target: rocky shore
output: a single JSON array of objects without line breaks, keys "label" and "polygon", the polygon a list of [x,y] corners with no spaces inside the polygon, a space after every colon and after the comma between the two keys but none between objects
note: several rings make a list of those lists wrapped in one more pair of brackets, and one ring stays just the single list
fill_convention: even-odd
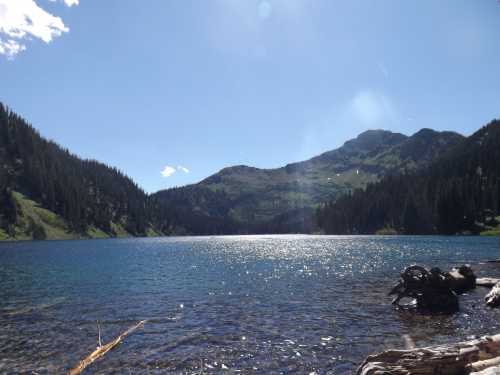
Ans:
[{"label": "rocky shore", "polygon": [[[500,334],[492,336],[486,336],[456,343],[401,350],[395,349],[387,350],[380,353],[368,356],[358,369],[355,375],[380,375],[384,374],[405,375],[454,375],[473,374],[477,375],[500,374]],[[466,265],[455,268],[448,272],[443,272],[437,268],[428,269],[424,267],[415,265],[407,268],[401,273],[400,279],[389,294],[396,296],[392,303],[397,307],[411,310],[417,314],[453,314],[459,310],[459,295],[476,287],[487,287],[492,289],[485,297],[485,304],[491,308],[500,307],[500,279],[492,278],[477,278],[470,266]],[[408,299],[407,303],[401,302]],[[490,262],[500,262],[496,260]]]}]

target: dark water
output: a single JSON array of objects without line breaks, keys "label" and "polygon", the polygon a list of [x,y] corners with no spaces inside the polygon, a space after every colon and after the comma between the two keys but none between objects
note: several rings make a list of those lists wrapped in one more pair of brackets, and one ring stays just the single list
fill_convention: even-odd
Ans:
[{"label": "dark water", "polygon": [[419,345],[447,342],[476,335],[500,332],[500,310],[485,309],[482,299],[487,289],[480,289],[461,297],[461,311],[453,316],[439,317],[423,317],[393,310],[387,292],[404,266],[415,263],[448,267],[466,262],[472,264],[480,275],[500,276],[500,264],[478,264],[487,259],[500,258],[500,238],[444,237],[346,237],[292,236],[243,236],[237,237],[142,239],[9,243],[0,243],[0,373],[63,373],[96,348],[97,340],[96,319],[102,320],[104,342],[109,341],[139,320],[150,319],[144,328],[129,336],[121,346],[90,367],[87,374],[240,373],[298,373],[337,374],[350,373],[367,354],[389,347],[403,347],[403,335],[408,335]]}]

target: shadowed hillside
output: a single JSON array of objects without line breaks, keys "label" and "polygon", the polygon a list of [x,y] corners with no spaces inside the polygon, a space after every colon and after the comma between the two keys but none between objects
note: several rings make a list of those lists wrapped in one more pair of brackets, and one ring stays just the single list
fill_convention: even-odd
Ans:
[{"label": "shadowed hillside", "polygon": [[155,234],[151,219],[151,214],[147,196],[133,181],[118,170],[93,160],[83,160],[72,154],[55,143],[42,138],[38,132],[22,118],[9,110],[0,103],[0,237],[16,239],[40,239],[79,238],[139,235]]}]

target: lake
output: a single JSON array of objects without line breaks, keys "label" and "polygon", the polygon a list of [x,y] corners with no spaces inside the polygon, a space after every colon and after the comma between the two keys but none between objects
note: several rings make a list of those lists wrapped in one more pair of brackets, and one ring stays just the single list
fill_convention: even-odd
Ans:
[{"label": "lake", "polygon": [[391,347],[403,348],[404,335],[409,335],[419,346],[465,339],[472,336],[500,332],[500,310],[486,309],[482,299],[488,290],[480,288],[460,298],[461,312],[450,316],[423,316],[395,310],[387,294],[404,267],[415,263],[447,269],[454,265],[470,262],[478,275],[500,277],[500,264],[481,264],[484,260],[500,258],[500,238],[454,237],[305,236],[304,235],[265,236],[194,237],[0,243],[0,373],[64,373],[95,349],[97,344],[97,320],[101,320],[103,341],[108,342],[139,320],[149,319],[145,326],[126,338],[123,344],[90,367],[87,374],[241,373],[250,374],[285,373],[350,374],[366,355]]}]

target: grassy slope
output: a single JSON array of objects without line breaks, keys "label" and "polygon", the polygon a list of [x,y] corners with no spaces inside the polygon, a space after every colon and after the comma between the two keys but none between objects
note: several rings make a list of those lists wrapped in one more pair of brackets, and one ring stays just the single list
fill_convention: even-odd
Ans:
[{"label": "grassy slope", "polygon": [[17,224],[15,226],[15,235],[13,239],[22,240],[26,240],[33,239],[30,228],[32,221],[35,225],[43,227],[45,231],[47,239],[71,239],[79,237],[68,230],[66,223],[60,216],[50,211],[39,206],[36,202],[29,199],[20,193],[14,191],[13,195],[17,203],[19,212]]},{"label": "grassy slope", "polygon": [[[500,236],[500,224],[495,228],[493,228],[489,230],[484,231],[479,234],[482,236]],[[497,216],[495,219],[497,223],[500,223],[500,216]]]},{"label": "grassy slope", "polygon": [[336,173],[335,166],[327,165],[297,173],[288,173],[285,168],[267,170],[248,168],[231,168],[218,175],[217,181],[207,181],[200,183],[214,191],[222,190],[228,194],[229,198],[236,202],[231,214],[234,219],[245,221],[256,221],[270,219],[278,213],[301,207],[309,207],[333,199],[338,193],[343,193],[353,188],[364,187],[367,183],[376,181],[376,175],[359,170],[355,167],[347,169],[341,173]]},{"label": "grassy slope", "polygon": [[[66,222],[62,217],[49,210],[42,207],[36,202],[30,199],[18,192],[12,192],[19,210],[18,221],[14,227],[15,235],[10,237],[4,230],[0,229],[0,240],[32,240],[33,236],[32,231],[33,225],[43,228],[46,234],[46,239],[51,240],[88,239],[105,238],[109,238],[110,235],[95,227],[89,227],[86,233],[81,234],[70,231]],[[110,223],[117,237],[132,237],[120,224]],[[156,236],[160,234],[152,230],[148,230],[148,236]]]}]

